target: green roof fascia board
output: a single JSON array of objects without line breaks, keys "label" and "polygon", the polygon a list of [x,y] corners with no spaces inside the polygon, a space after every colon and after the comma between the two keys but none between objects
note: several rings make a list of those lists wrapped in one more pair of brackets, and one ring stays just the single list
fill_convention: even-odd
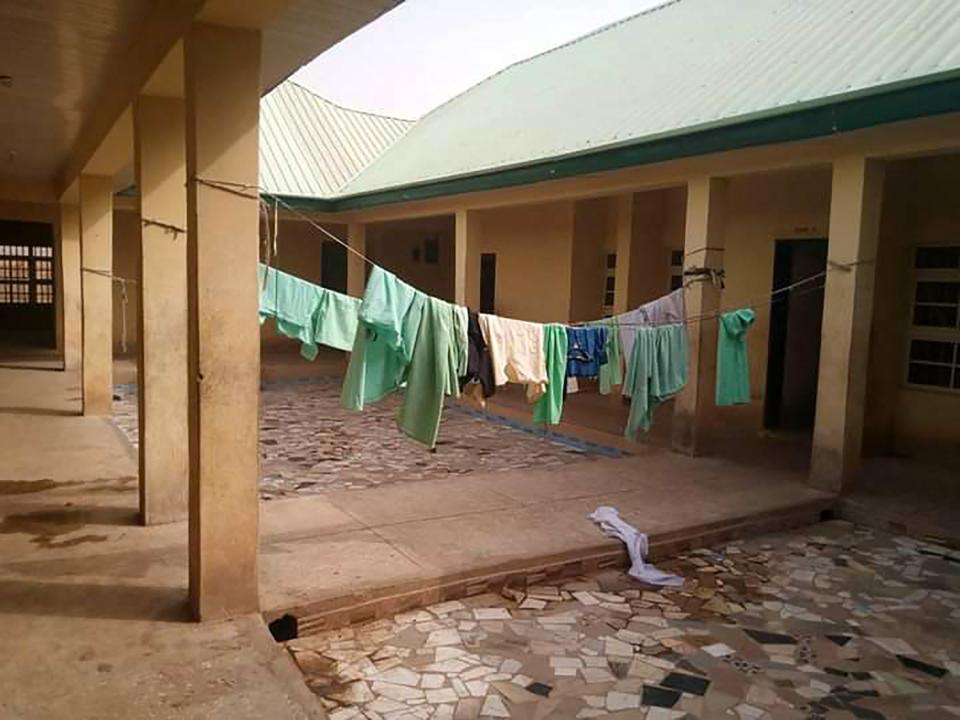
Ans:
[{"label": "green roof fascia board", "polygon": [[949,79],[897,87],[882,92],[862,95],[812,107],[805,107],[780,114],[704,129],[684,131],[674,135],[512,167],[350,196],[331,198],[282,198],[300,208],[329,212],[338,212],[516,186],[750,147],[811,139],[906,120],[960,111],[960,76]]},{"label": "green roof fascia board", "polygon": [[335,213],[340,209],[336,207],[336,199],[330,198],[290,195],[261,191],[261,197],[265,199],[276,199],[280,202],[281,206],[286,206],[297,210],[328,213]]}]

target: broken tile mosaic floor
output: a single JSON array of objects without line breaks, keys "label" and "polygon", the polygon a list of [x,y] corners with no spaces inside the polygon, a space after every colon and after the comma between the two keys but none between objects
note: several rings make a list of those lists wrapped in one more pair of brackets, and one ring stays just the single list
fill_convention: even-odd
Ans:
[{"label": "broken tile mosaic floor", "polygon": [[[404,436],[396,427],[395,419],[399,396],[391,396],[357,413],[339,407],[340,380],[322,379],[306,382],[267,383],[261,391],[260,445],[261,465],[260,496],[264,499],[320,494],[332,491],[370,488],[393,483],[462,476],[472,473],[555,466],[596,459],[598,455],[478,417],[448,402],[435,453]],[[137,390],[135,386],[115,387],[114,421],[132,445],[138,444]]]},{"label": "broken tile mosaic floor", "polygon": [[566,581],[448,602],[365,624],[288,641],[286,645],[333,720],[471,720],[475,718],[609,718],[660,720],[675,718],[729,718],[734,720],[960,718],[960,557],[951,548],[834,521],[799,530],[687,553],[659,565],[687,578],[680,589],[647,589],[617,570]]}]

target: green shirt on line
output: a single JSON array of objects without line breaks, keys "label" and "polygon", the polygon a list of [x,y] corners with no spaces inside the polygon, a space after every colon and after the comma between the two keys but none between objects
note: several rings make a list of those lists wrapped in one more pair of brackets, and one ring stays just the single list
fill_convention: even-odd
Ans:
[{"label": "green shirt on line", "polygon": [[717,367],[715,401],[717,406],[725,406],[749,403],[751,399],[748,355],[746,341],[746,332],[755,320],[755,313],[750,307],[721,314],[718,322]]}]

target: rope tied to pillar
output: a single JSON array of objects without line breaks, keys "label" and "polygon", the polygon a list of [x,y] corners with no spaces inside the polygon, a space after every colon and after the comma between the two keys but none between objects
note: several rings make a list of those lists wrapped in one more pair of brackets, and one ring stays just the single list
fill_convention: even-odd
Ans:
[{"label": "rope tied to pillar", "polygon": [[[259,186],[250,184],[207,179],[197,176],[192,179],[203,185],[239,196],[251,199],[259,199],[259,194],[265,194],[272,198],[276,206],[281,206],[329,238],[342,246],[349,252],[353,254],[372,267],[376,267],[379,265],[352,246],[348,242],[343,240],[285,201],[278,196],[267,193]],[[247,194],[249,190],[256,190],[258,195]]]},{"label": "rope tied to pillar", "polygon": [[128,321],[127,314],[129,301],[128,284],[136,284],[137,280],[116,275],[112,271],[86,267],[81,267],[82,271],[91,274],[107,278],[114,282],[119,283],[121,295],[121,348],[124,353],[127,353]]},{"label": "rope tied to pillar", "polygon": [[723,268],[717,268],[694,266],[683,269],[682,276],[687,279],[683,285],[688,288],[692,283],[709,281],[713,286],[721,289],[725,289],[725,272]]},{"label": "rope tied to pillar", "polygon": [[141,218],[141,222],[144,227],[154,226],[162,229],[169,234],[173,235],[174,239],[181,234],[186,234],[186,229],[169,223],[149,218]]}]

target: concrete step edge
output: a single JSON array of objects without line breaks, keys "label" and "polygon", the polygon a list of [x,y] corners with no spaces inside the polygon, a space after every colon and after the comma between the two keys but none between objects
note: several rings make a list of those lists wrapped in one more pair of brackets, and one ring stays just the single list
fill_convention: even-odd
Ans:
[{"label": "concrete step edge", "polygon": [[[297,619],[298,636],[303,637],[344,626],[378,619],[427,605],[469,597],[489,592],[500,593],[504,586],[519,588],[560,580],[609,568],[628,566],[628,557],[622,544],[613,547],[608,542],[557,555],[534,556],[503,564],[479,568],[439,578],[427,578],[401,586],[366,590],[291,607],[268,610],[263,613],[265,621],[269,622],[290,614]],[[836,498],[821,498],[777,509],[650,536],[650,559],[656,561],[691,549],[737,540],[764,533],[791,529],[820,521],[825,513],[835,513],[837,506]]]}]

